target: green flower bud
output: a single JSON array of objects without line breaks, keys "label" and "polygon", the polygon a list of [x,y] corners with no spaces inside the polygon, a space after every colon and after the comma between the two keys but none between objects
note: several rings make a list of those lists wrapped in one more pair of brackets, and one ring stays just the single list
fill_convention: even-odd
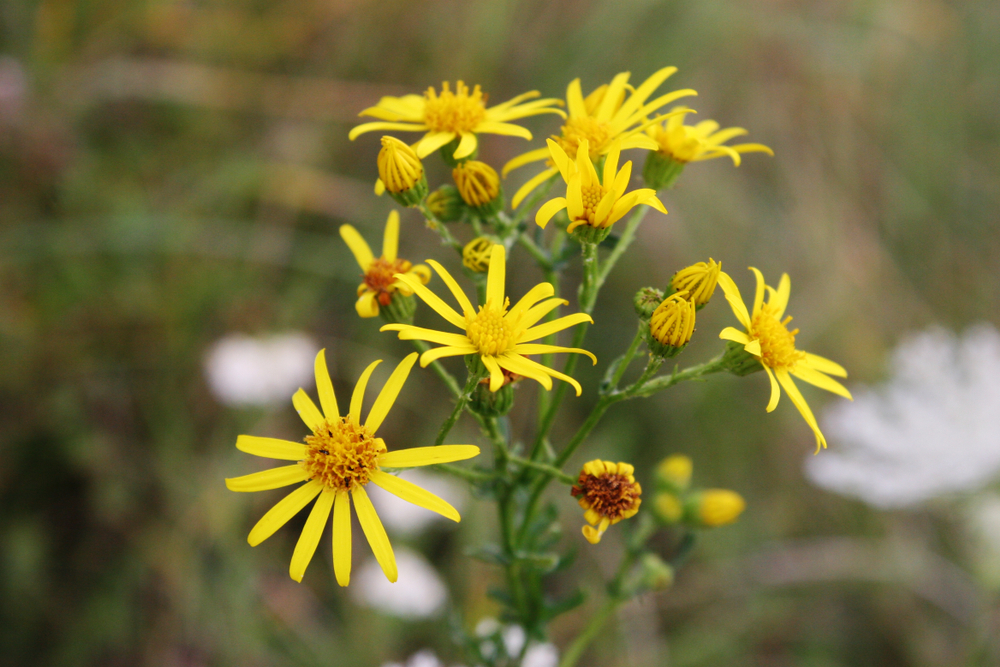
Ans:
[{"label": "green flower bud", "polygon": [[671,189],[684,170],[685,164],[677,161],[673,158],[660,152],[652,151],[647,154],[643,170],[643,177],[646,185],[655,190]]},{"label": "green flower bud", "polygon": [[637,314],[642,320],[649,320],[658,305],[664,300],[663,291],[652,287],[642,287],[636,294],[633,301],[634,307]]}]

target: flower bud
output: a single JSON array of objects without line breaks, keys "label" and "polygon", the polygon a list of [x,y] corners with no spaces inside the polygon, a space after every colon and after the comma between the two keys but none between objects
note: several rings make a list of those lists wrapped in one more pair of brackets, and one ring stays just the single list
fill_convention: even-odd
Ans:
[{"label": "flower bud", "polygon": [[662,290],[651,287],[642,287],[636,294],[633,302],[636,313],[642,320],[648,320],[656,308],[664,299]]},{"label": "flower bud", "polygon": [[726,344],[726,347],[722,361],[724,368],[733,374],[742,377],[760,371],[765,370],[759,359],[745,350],[745,345],[731,341]]},{"label": "flower bud", "polygon": [[499,176],[495,170],[487,164],[474,160],[469,160],[461,163],[453,169],[452,175],[460,195],[463,201],[481,215],[487,216],[495,214],[501,209],[503,204],[502,191]]},{"label": "flower bud", "polygon": [[425,204],[430,211],[440,222],[453,222],[459,220],[462,216],[465,205],[459,194],[458,190],[453,185],[445,184],[429,194],[426,200]]},{"label": "flower bud", "polygon": [[475,413],[484,417],[499,417],[507,415],[513,407],[514,401],[514,383],[521,377],[504,370],[505,382],[499,390],[495,392],[489,391],[489,379],[485,379],[478,384],[470,397],[469,408]]},{"label": "flower bud", "polygon": [[721,270],[721,263],[716,263],[711,257],[708,263],[700,262],[685,268],[674,274],[671,285],[675,291],[686,291],[690,294],[689,298],[695,305],[698,311],[707,304],[712,296],[716,287],[719,274]]},{"label": "flower bud", "polygon": [[685,164],[676,160],[669,155],[655,151],[649,151],[643,170],[643,176],[646,186],[656,190],[671,189],[684,170]]},{"label": "flower bud", "polygon": [[488,237],[477,237],[463,247],[462,255],[463,259],[463,265],[470,270],[477,273],[485,273],[488,271],[493,243]]},{"label": "flower bud", "polygon": [[656,495],[653,502],[654,506],[654,513],[661,522],[668,524],[675,524],[683,518],[684,514],[684,507],[679,498],[675,494],[668,492],[663,492]]},{"label": "flower bud", "polygon": [[695,307],[693,303],[687,300],[687,291],[682,291],[667,297],[655,310],[650,319],[648,345],[652,354],[665,358],[673,357],[681,351],[690,340],[694,330],[695,322]]},{"label": "flower bud", "polygon": [[689,457],[682,455],[672,455],[661,461],[656,468],[656,478],[658,483],[665,488],[676,493],[684,492],[689,485],[693,469],[693,462]]},{"label": "flower bud", "polygon": [[381,305],[379,309],[379,314],[383,320],[389,323],[412,324],[417,305],[416,300],[412,293],[406,294],[399,290],[392,293],[388,304]]},{"label": "flower bud", "polygon": [[664,590],[672,586],[674,579],[674,570],[670,565],[654,553],[647,552],[640,558],[638,572],[638,583],[646,590],[653,591]]},{"label": "flower bud", "polygon": [[377,162],[380,178],[385,188],[393,198],[403,206],[416,206],[427,196],[428,188],[423,166],[415,151],[405,143],[393,137],[383,136],[381,140],[382,146],[377,158]]},{"label": "flower bud", "polygon": [[706,489],[689,498],[686,508],[686,519],[697,526],[706,527],[717,527],[735,522],[744,510],[746,506],[745,500],[736,492],[724,489]]}]

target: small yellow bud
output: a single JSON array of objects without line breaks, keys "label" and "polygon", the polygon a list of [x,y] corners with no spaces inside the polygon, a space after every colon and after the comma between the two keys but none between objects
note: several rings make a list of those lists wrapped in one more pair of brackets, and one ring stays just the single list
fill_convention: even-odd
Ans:
[{"label": "small yellow bud", "polygon": [[723,489],[706,489],[699,494],[697,503],[697,519],[700,524],[707,527],[716,527],[735,522],[746,507],[745,500],[736,492]]},{"label": "small yellow bud", "polygon": [[657,480],[676,491],[683,491],[687,489],[692,475],[693,467],[693,462],[689,457],[682,455],[672,455],[659,463],[656,470]]},{"label": "small yellow bud", "polygon": [[469,206],[478,209],[482,212],[488,214],[494,213],[499,209],[501,189],[499,176],[495,170],[487,164],[476,160],[469,160],[461,163],[453,169],[452,175],[462,200]]},{"label": "small yellow bud", "polygon": [[412,206],[420,202],[427,194],[427,185],[423,166],[415,151],[405,143],[393,137],[383,136],[381,140],[382,146],[377,158],[377,162],[380,179],[391,196],[405,206]]},{"label": "small yellow bud", "polygon": [[708,303],[713,294],[717,284],[719,274],[721,270],[721,263],[716,263],[711,257],[707,263],[700,262],[678,271],[673,277],[671,282],[673,289],[679,292],[686,291],[690,294],[689,298],[695,305],[699,309]]},{"label": "small yellow bud", "polygon": [[462,253],[463,259],[463,265],[472,271],[478,273],[484,273],[488,271],[493,243],[486,237],[477,237],[464,246]]},{"label": "small yellow bud", "polygon": [[655,310],[650,319],[650,349],[654,354],[664,357],[671,357],[677,354],[690,340],[694,330],[696,309],[694,303],[687,300],[688,292],[684,290],[673,294],[665,299]]},{"label": "small yellow bud", "polygon": [[453,222],[460,219],[465,206],[456,188],[446,183],[429,194],[425,202],[428,209],[440,222]]},{"label": "small yellow bud", "polygon": [[672,493],[666,492],[657,495],[654,499],[654,510],[657,516],[664,522],[670,524],[677,523],[683,517],[684,511],[683,505],[678,497]]}]

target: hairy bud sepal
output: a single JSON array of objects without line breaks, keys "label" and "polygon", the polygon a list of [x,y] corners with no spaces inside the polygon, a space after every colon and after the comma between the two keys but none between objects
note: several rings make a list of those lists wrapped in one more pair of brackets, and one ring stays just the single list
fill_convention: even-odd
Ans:
[{"label": "hairy bud sepal", "polygon": [[680,162],[669,156],[662,153],[653,151],[648,153],[643,170],[643,178],[647,186],[655,190],[671,189],[679,178],[685,167],[685,163]]},{"label": "hairy bud sepal", "polygon": [[740,377],[764,370],[763,366],[760,362],[758,358],[747,352],[742,344],[730,341],[726,344],[726,348],[722,360],[722,365],[729,372]]},{"label": "hairy bud sepal", "polygon": [[636,294],[633,301],[635,311],[639,318],[644,321],[648,321],[657,307],[664,299],[663,291],[653,287],[642,287]]}]

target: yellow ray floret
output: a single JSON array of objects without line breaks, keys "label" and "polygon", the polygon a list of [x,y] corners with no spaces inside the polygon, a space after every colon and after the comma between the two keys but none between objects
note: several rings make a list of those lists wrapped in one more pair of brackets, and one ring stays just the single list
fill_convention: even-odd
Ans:
[{"label": "yellow ray floret", "polygon": [[[655,73],[634,89],[628,85],[630,72],[622,72],[615,76],[611,83],[600,86],[584,98],[582,94],[580,79],[572,80],[567,89],[567,103],[569,116],[559,135],[552,137],[568,155],[576,155],[581,142],[586,141],[591,159],[596,161],[600,156],[608,154],[617,140],[621,142],[620,150],[635,148],[657,150],[658,144],[642,131],[665,116],[658,116],[650,121],[649,116],[679,98],[697,95],[693,89],[676,90],[647,101],[654,91],[670,76],[677,71],[677,67],[665,67]],[[531,179],[516,192],[511,205],[516,208],[528,194],[557,173],[557,167],[552,162],[548,150],[543,148],[527,152],[509,161],[502,170],[504,176],[516,168],[539,161],[548,161],[547,168]]]},{"label": "yellow ray floret", "polygon": [[505,249],[501,243],[492,245],[487,279],[486,301],[476,313],[471,302],[448,271],[434,260],[427,260],[448,287],[461,309],[457,311],[411,276],[400,275],[399,279],[407,282],[421,299],[463,333],[449,333],[403,324],[386,324],[380,331],[397,331],[400,339],[428,341],[442,345],[423,353],[419,361],[425,367],[438,358],[477,354],[490,374],[490,391],[500,390],[504,382],[503,369],[537,381],[547,389],[552,389],[551,376],[569,382],[580,396],[582,390],[578,382],[571,377],[529,359],[529,355],[564,352],[588,355],[596,365],[595,355],[585,350],[531,342],[580,323],[593,321],[589,314],[579,313],[538,324],[550,312],[567,301],[554,297],[554,289],[550,283],[539,283],[512,307],[505,293]]},{"label": "yellow ray floret", "polygon": [[745,129],[736,127],[720,129],[720,124],[713,120],[704,120],[692,126],[684,125],[684,119],[687,114],[696,112],[690,108],[680,107],[672,110],[672,115],[662,124],[655,124],[648,127],[645,132],[657,143],[657,151],[681,163],[707,160],[727,156],[731,158],[735,166],[739,166],[741,162],[740,153],[763,152],[773,156],[773,150],[766,145],[755,143],[748,143],[729,146],[723,144],[730,139],[748,134]]},{"label": "yellow ray floret", "polygon": [[646,204],[665,214],[668,213],[654,190],[645,187],[625,194],[631,175],[631,161],[625,163],[621,170],[617,169],[621,147],[617,141],[607,156],[603,168],[603,181],[598,175],[591,160],[586,139],[580,142],[574,163],[557,143],[550,139],[547,143],[552,158],[567,185],[565,198],[559,196],[540,207],[536,215],[536,223],[544,228],[556,213],[565,208],[571,221],[566,231],[571,232],[577,227],[587,225],[596,228],[608,228],[637,205]]},{"label": "yellow ray floret", "polygon": [[617,463],[596,459],[584,464],[577,481],[571,490],[571,495],[577,498],[580,507],[585,510],[584,518],[589,523],[582,528],[583,536],[592,544],[598,544],[608,527],[636,515],[641,504],[642,487],[634,478],[634,467],[630,464],[621,462]]},{"label": "yellow ray floret", "polygon": [[471,91],[462,81],[458,81],[453,93],[448,82],[443,82],[440,95],[431,86],[423,96],[412,94],[401,97],[383,97],[378,104],[362,111],[359,115],[376,117],[381,121],[361,124],[352,129],[348,135],[351,140],[364,133],[377,130],[417,131],[426,133],[414,147],[421,158],[459,138],[458,145],[453,155],[454,159],[461,160],[473,154],[478,146],[477,135],[484,133],[522,137],[529,140],[533,137],[528,130],[509,121],[546,113],[554,113],[565,117],[565,113],[554,107],[563,103],[555,98],[535,99],[541,94],[536,91],[525,93],[501,104],[487,108],[485,95],[477,84]]},{"label": "yellow ray floret", "polygon": [[774,411],[779,401],[781,385],[816,436],[818,450],[826,447],[827,443],[810,408],[792,380],[792,376],[831,392],[852,400],[850,392],[841,384],[827,376],[847,377],[847,371],[838,364],[825,358],[796,349],[794,341],[799,329],[789,330],[788,325],[793,318],[784,316],[790,293],[790,277],[783,273],[777,289],[767,286],[760,271],[750,266],[757,279],[752,311],[748,311],[737,286],[730,276],[724,272],[719,272],[718,283],[744,331],[729,326],[720,333],[720,338],[742,344],[745,350],[759,360],[770,379],[771,393],[766,412]]},{"label": "yellow ray floret", "polygon": [[464,460],[479,455],[479,448],[471,445],[448,445],[388,451],[383,439],[374,437],[396,399],[417,357],[416,353],[409,354],[395,369],[383,387],[363,423],[360,416],[367,381],[380,361],[373,362],[362,374],[356,385],[346,415],[340,412],[322,349],[315,358],[315,375],[321,410],[301,388],[292,398],[294,406],[312,434],[305,437],[305,443],[242,435],[237,440],[237,449],[257,456],[295,462],[289,465],[226,480],[229,490],[244,492],[268,490],[305,482],[270,509],[251,530],[247,541],[254,547],[269,537],[316,498],[292,556],[289,575],[297,581],[301,581],[332,513],[333,560],[336,579],[341,586],[348,586],[351,569],[351,502],[352,498],[363,531],[386,577],[393,583],[398,577],[393,551],[381,522],[364,488],[370,482],[406,500],[459,522],[459,513],[444,500],[412,483],[385,472],[382,468],[398,469]]},{"label": "yellow ray floret", "polygon": [[407,283],[398,279],[397,274],[406,275],[423,284],[427,284],[431,277],[430,269],[424,264],[413,265],[410,261],[398,258],[399,216],[396,211],[391,211],[388,217],[384,234],[382,256],[375,258],[369,246],[353,226],[344,224],[340,228],[340,234],[352,252],[364,275],[363,280],[357,291],[356,311],[363,318],[374,317],[379,314],[380,306],[388,306],[396,290],[407,296],[414,293]]}]

